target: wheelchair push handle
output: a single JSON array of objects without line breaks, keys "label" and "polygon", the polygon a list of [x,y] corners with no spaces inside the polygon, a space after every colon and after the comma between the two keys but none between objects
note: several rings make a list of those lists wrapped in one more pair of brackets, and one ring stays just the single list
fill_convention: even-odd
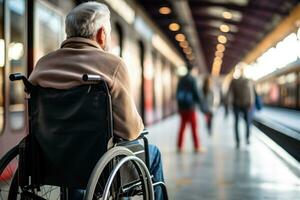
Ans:
[{"label": "wheelchair push handle", "polygon": [[10,74],[9,77],[10,81],[12,81],[23,80],[24,78],[27,79],[20,73],[16,73],[14,74]]},{"label": "wheelchair push handle", "polygon": [[31,92],[34,88],[34,87],[28,80],[25,76],[20,73],[13,73],[15,74],[10,74],[9,77],[10,81],[17,81],[22,80],[25,87],[25,91],[27,92]]},{"label": "wheelchair push handle", "polygon": [[84,74],[82,77],[82,80],[86,82],[98,82],[102,80],[102,77],[99,75]]}]

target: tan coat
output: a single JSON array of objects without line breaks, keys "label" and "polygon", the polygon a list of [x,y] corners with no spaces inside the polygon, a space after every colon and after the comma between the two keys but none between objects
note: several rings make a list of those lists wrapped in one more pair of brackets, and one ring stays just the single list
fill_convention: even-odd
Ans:
[{"label": "tan coat", "polygon": [[103,51],[101,47],[94,41],[83,38],[75,37],[66,40],[62,43],[61,48],[43,57],[39,60],[29,78],[31,83],[42,87],[60,89],[69,89],[84,84],[82,77],[83,74],[97,74],[102,76],[106,81],[110,90],[112,101],[113,117],[114,133],[122,138],[131,140],[136,138],[143,129],[144,127],[140,116],[138,113],[131,94],[131,90],[129,76],[126,66],[122,59],[107,52]]}]

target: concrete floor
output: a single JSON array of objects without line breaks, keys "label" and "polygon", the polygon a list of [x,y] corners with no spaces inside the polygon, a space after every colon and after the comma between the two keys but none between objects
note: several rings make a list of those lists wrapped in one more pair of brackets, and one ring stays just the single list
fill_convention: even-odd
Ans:
[{"label": "concrete floor", "polygon": [[178,116],[173,116],[154,126],[148,127],[150,133],[149,138],[150,142],[157,145],[162,152],[165,177],[168,188],[170,199],[187,200],[255,200],[300,200],[300,171],[293,171],[260,139],[262,134],[259,130],[253,127],[250,147],[245,145],[244,137],[244,128],[243,123],[240,123],[241,132],[241,146],[239,150],[235,149],[232,115],[225,119],[222,111],[218,111],[214,119],[213,137],[208,137],[204,124],[204,117],[199,115],[201,145],[207,150],[202,153],[194,154],[192,146],[192,139],[189,127],[186,131],[185,144],[185,148],[184,152],[180,154],[176,153],[176,145],[177,133],[180,121]]}]

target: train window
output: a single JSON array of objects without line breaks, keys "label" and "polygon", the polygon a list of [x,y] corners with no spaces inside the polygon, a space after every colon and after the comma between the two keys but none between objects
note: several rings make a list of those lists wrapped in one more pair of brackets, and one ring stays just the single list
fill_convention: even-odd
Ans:
[{"label": "train window", "polygon": [[164,101],[163,99],[164,107],[164,117],[166,117],[171,114],[171,109],[172,103],[171,105],[172,92],[171,75],[171,67],[170,62],[168,62],[165,58],[164,65],[162,73],[163,91],[164,97],[163,95]]},{"label": "train window", "polygon": [[168,87],[170,87],[167,82],[168,82],[168,77],[166,72],[167,70],[167,62],[165,58],[163,57],[162,56],[161,76],[161,80],[162,86],[161,84],[162,94],[162,117],[166,117],[167,115],[167,98],[168,91],[170,91]]},{"label": "train window", "polygon": [[140,106],[140,102],[141,80],[141,72],[140,63],[141,63],[139,55],[139,51],[137,43],[136,43],[133,39],[129,38],[126,41],[126,49],[124,52],[124,60],[127,65],[131,82],[132,91],[132,95],[137,108],[138,112],[141,113]]},{"label": "train window", "polygon": [[123,41],[123,32],[121,26],[117,23],[116,22],[114,29],[112,31],[112,42],[111,40],[112,44],[111,44],[112,46],[111,51],[114,55],[121,56],[122,56],[122,52],[123,46],[122,47]]},{"label": "train window", "polygon": [[161,119],[162,119],[163,113],[162,111],[163,107],[162,103],[163,99],[162,80],[162,62],[160,54],[157,54],[157,56],[154,65],[154,70],[155,72],[153,82],[154,80],[155,94],[155,104],[156,102],[155,118],[156,120]]},{"label": "train window", "polygon": [[4,18],[4,11],[3,0],[0,0],[0,86],[1,84],[0,89],[0,131],[2,131],[4,126],[4,71],[5,55],[4,50],[5,52],[4,37],[4,22],[3,24]]},{"label": "train window", "polygon": [[[8,51],[8,57],[9,61],[10,73],[14,73],[19,72],[26,75],[26,59],[25,52],[26,42],[25,38],[26,28],[25,23],[26,25],[25,8],[25,0],[10,0],[9,3],[10,29],[10,39]],[[10,120],[10,125],[13,130],[17,130],[24,127],[24,88],[22,82],[10,82],[9,104]]]},{"label": "train window", "polygon": [[35,63],[41,57],[50,52],[58,49],[65,36],[64,25],[64,15],[55,8],[47,3],[45,3],[42,1],[36,1],[35,20],[35,39],[34,44],[35,50]]},{"label": "train window", "polygon": [[176,108],[177,104],[176,99],[176,95],[177,85],[178,79],[176,71],[176,67],[173,65],[172,64],[171,69],[172,89],[172,98],[171,96],[172,102],[172,114],[176,112]]},{"label": "train window", "polygon": [[157,53],[154,51],[152,51],[152,70],[153,70],[151,78],[152,78],[152,106],[153,116],[153,120],[157,119],[154,117],[156,116],[155,113],[157,107],[155,87],[155,80],[156,68],[155,68],[158,57],[157,59]]}]

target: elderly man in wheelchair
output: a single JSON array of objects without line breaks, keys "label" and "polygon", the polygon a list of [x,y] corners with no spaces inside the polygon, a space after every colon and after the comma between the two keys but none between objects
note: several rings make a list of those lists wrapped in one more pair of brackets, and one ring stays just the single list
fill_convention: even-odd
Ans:
[{"label": "elderly man in wheelchair", "polygon": [[163,179],[162,165],[159,151],[154,145],[148,145],[142,121],[137,111],[130,93],[129,76],[124,63],[120,58],[108,53],[110,36],[110,13],[106,5],[95,2],[87,2],[75,7],[66,17],[66,27],[67,39],[62,43],[61,48],[45,56],[39,60],[28,81],[25,77],[19,74],[13,74],[9,77],[12,81],[23,80],[28,100],[28,128],[29,134],[14,148],[7,153],[0,161],[0,176],[11,165],[19,165],[6,189],[1,185],[0,197],[11,200],[20,199],[54,199],[71,200],[84,199],[88,200],[97,199],[128,199],[132,198],[155,199],[168,199]]}]

